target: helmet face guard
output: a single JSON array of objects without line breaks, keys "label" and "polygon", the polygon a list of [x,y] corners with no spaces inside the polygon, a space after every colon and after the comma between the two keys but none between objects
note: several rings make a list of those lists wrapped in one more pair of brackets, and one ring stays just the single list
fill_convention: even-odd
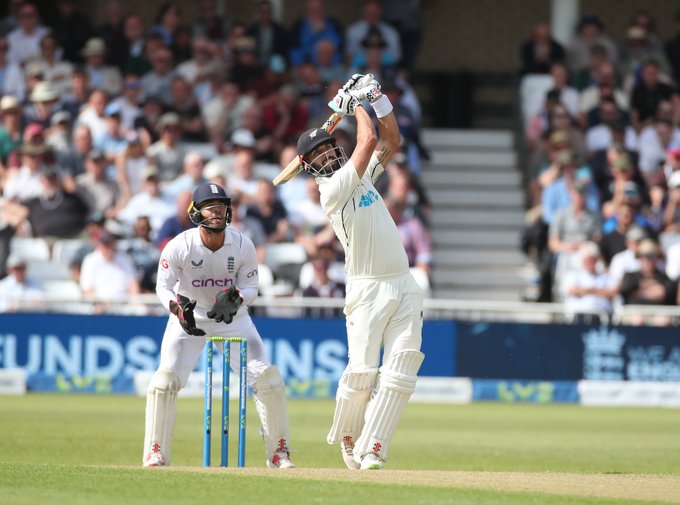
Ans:
[{"label": "helmet face guard", "polygon": [[309,160],[307,159],[308,155],[302,158],[302,163],[304,170],[314,177],[329,177],[340,168],[347,163],[347,157],[343,148],[330,142],[330,147],[313,158]]},{"label": "helmet face guard", "polygon": [[[232,213],[231,200],[228,198],[217,203],[207,202],[196,208],[193,201],[190,205],[188,211],[191,222],[197,226],[203,227],[210,232],[217,233],[224,230],[231,224],[232,218]],[[224,216],[212,216],[204,217],[201,211],[217,209],[215,208],[225,208]]]}]

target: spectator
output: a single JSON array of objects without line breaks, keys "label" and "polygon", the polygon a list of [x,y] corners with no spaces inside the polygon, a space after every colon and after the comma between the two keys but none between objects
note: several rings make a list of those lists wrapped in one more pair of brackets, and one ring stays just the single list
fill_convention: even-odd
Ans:
[{"label": "spectator", "polygon": [[627,150],[632,151],[637,150],[637,135],[634,129],[626,124],[622,118],[622,114],[613,99],[602,97],[598,110],[600,122],[589,127],[586,131],[585,141],[588,152],[592,154],[598,151],[605,150],[611,146],[615,138],[620,140]]},{"label": "spectator", "polygon": [[0,171],[3,172],[7,165],[8,156],[19,148],[21,144],[21,122],[22,116],[20,104],[17,98],[11,95],[4,95],[0,101],[0,113],[2,120],[0,127]]},{"label": "spectator", "polygon": [[100,148],[104,153],[109,163],[113,164],[116,158],[122,154],[127,147],[127,142],[124,131],[121,127],[121,109],[119,103],[109,103],[105,109],[105,122],[106,130],[100,146],[95,146]]},{"label": "spectator", "polygon": [[55,17],[51,19],[51,25],[53,34],[60,43],[63,50],[63,59],[69,62],[80,63],[81,59],[80,51],[91,34],[91,23],[87,17],[78,12],[78,7],[75,0],[57,0],[57,12]]},{"label": "spectator", "polygon": [[233,156],[233,165],[232,170],[229,176],[229,194],[236,195],[246,204],[254,203],[257,199],[257,192],[260,186],[254,175],[254,160],[256,145],[256,141],[253,133],[249,130],[243,128],[235,131],[231,137],[231,144]]},{"label": "spectator", "polygon": [[628,233],[634,225],[635,207],[629,204],[621,204],[617,210],[617,216],[615,229],[603,235],[599,243],[600,249],[605,266],[609,267],[614,256],[620,252],[626,250],[626,237]]},{"label": "spectator", "polygon": [[661,81],[668,82],[670,78],[670,67],[666,60],[661,48],[655,47],[646,28],[634,25],[631,25],[626,32],[626,39],[622,47],[620,60],[618,66],[624,79],[623,88],[627,93],[631,93],[633,89],[643,78],[643,64],[648,61],[656,61],[657,70],[662,74]]},{"label": "spectator", "polygon": [[652,59],[648,59],[643,62],[641,68],[641,79],[634,86],[632,91],[631,106],[631,120],[632,124],[638,132],[651,122],[656,114],[659,103],[663,101],[672,101],[677,103],[678,99],[676,91],[673,86],[660,80],[660,67],[658,62]]},{"label": "spectator", "polygon": [[161,98],[156,96],[148,96],[143,100],[142,107],[142,114],[135,119],[134,124],[134,128],[140,135],[142,145],[146,147],[158,141],[160,137],[158,126],[160,118],[164,111],[164,107]]},{"label": "spectator", "polygon": [[200,13],[193,25],[193,34],[194,38],[205,38],[211,41],[217,42],[225,38],[228,32],[229,24],[228,20],[220,16],[217,12],[216,0],[200,0]]},{"label": "spectator", "polygon": [[[305,174],[301,174],[286,183],[278,186],[278,198],[284,205],[288,214],[292,214],[297,202],[302,201],[307,198],[308,192]],[[298,157],[296,145],[290,144],[282,148],[279,158],[279,166],[282,171],[293,159]]]},{"label": "spectator", "polygon": [[610,61],[606,61],[599,64],[594,71],[594,81],[581,91],[579,102],[579,123],[584,127],[588,125],[588,116],[592,110],[598,107],[602,96],[613,98],[621,112],[627,113],[629,109],[629,97],[617,84],[616,68]]},{"label": "spectator", "polygon": [[227,80],[221,84],[219,94],[214,97],[203,106],[203,116],[211,143],[221,149],[226,139],[226,135],[242,126],[241,118],[245,110],[254,105],[255,101],[252,96],[241,93],[239,86],[233,81]]},{"label": "spectator", "polygon": [[111,101],[109,105],[116,108],[120,111],[120,126],[124,135],[135,129],[135,121],[143,114],[139,104],[142,85],[139,76],[133,74],[129,74],[125,76],[122,87],[122,94]]},{"label": "spectator", "polygon": [[153,165],[147,165],[142,174],[143,185],[141,191],[132,197],[128,203],[119,211],[116,217],[120,221],[131,231],[138,217],[143,216],[149,217],[152,229],[152,236],[154,238],[167,218],[175,214],[175,209],[174,202],[169,201],[161,191],[160,186],[159,170]]},{"label": "spectator", "polygon": [[275,153],[279,152],[285,144],[292,142],[306,129],[308,117],[306,108],[302,105],[298,99],[298,91],[294,85],[290,84],[285,84],[272,97],[272,101],[267,105],[263,107],[262,113],[263,117],[262,126],[272,133],[274,143],[271,150]]},{"label": "spectator", "polygon": [[397,75],[397,69],[396,62],[387,51],[387,43],[377,29],[373,28],[368,31],[366,36],[361,42],[361,50],[349,63],[351,69],[350,73],[372,73],[381,82],[395,79]]},{"label": "spectator", "polygon": [[205,37],[197,37],[192,40],[192,57],[188,60],[183,62],[177,67],[176,72],[181,77],[188,83],[193,86],[207,79],[217,61],[214,57],[216,49]]},{"label": "spectator", "polygon": [[30,58],[39,55],[40,51],[40,40],[49,32],[48,28],[40,24],[39,13],[35,5],[30,2],[24,2],[19,9],[18,14],[18,24],[16,28],[7,34],[7,40],[9,43],[9,51],[8,58],[9,62],[16,63],[22,65]]},{"label": "spectator", "polygon": [[208,138],[206,129],[198,103],[192,94],[192,87],[183,77],[177,76],[172,79],[171,87],[172,107],[174,112],[178,115],[180,122],[180,129],[182,133],[182,140],[189,142],[196,142],[201,143],[206,142]]},{"label": "spectator", "polygon": [[674,17],[674,32],[673,37],[666,41],[664,46],[665,54],[671,67],[673,80],[676,84],[680,82],[680,11],[677,11]]},{"label": "spectator", "polygon": [[336,57],[337,49],[332,41],[327,39],[322,39],[317,44],[315,50],[317,65],[321,79],[326,82],[338,81],[339,82],[344,81],[347,77],[348,71],[344,64],[336,62]]},{"label": "spectator", "polygon": [[95,90],[90,93],[87,103],[78,116],[76,121],[76,125],[84,125],[88,127],[92,136],[92,141],[94,146],[102,146],[106,132],[106,123],[105,112],[107,101],[107,96],[105,92],[100,90]]},{"label": "spectator", "polygon": [[174,44],[176,32],[182,20],[181,9],[178,3],[174,1],[166,1],[159,8],[155,20],[155,24],[151,27],[150,32],[161,34],[165,46],[171,47]]},{"label": "spectator", "polygon": [[164,221],[156,236],[154,243],[157,249],[161,251],[170,240],[184,231],[195,226],[191,221],[187,212],[192,200],[192,191],[185,191],[176,196],[176,214],[169,217]]},{"label": "spectator", "polygon": [[[347,61],[353,61],[357,54],[361,51],[360,47],[362,42],[372,29],[377,31],[386,45],[385,49],[386,53],[390,55],[390,60],[398,64],[401,60],[401,43],[399,34],[396,29],[383,21],[381,6],[379,0],[368,0],[363,3],[362,10],[361,19],[351,24],[347,29],[345,35],[346,46],[345,53]],[[345,79],[343,77],[337,80]]]},{"label": "spectator", "polygon": [[630,227],[626,235],[626,249],[618,253],[613,256],[609,267],[609,271],[610,275],[618,285],[621,281],[625,273],[639,271],[640,265],[638,255],[638,248],[641,241],[649,237],[646,230],[639,226],[635,225]]},{"label": "spectator", "polygon": [[14,95],[22,102],[25,96],[25,83],[20,64],[12,62],[8,59],[9,49],[9,43],[6,36],[0,34],[0,94],[5,95]]},{"label": "spectator", "polygon": [[640,189],[636,183],[630,180],[626,180],[626,172],[623,172],[623,176],[617,179],[613,191],[612,199],[604,203],[602,207],[602,212],[604,220],[603,227],[603,232],[607,233],[616,228],[617,212],[618,208],[624,204],[631,205],[635,210],[635,215],[634,219],[635,223],[650,231],[654,229],[653,222],[650,218],[650,213],[649,206],[643,202],[643,198]]},{"label": "spectator", "polygon": [[37,82],[30,95],[31,105],[24,110],[24,118],[27,123],[35,123],[44,128],[49,128],[51,124],[51,117],[59,108],[58,102],[59,96],[59,90],[49,81]]},{"label": "spectator", "polygon": [[538,22],[533,29],[530,38],[520,46],[520,75],[533,74],[547,74],[552,63],[565,61],[565,51],[562,45],[552,38],[549,24],[546,22]]},{"label": "spectator", "polygon": [[305,15],[295,21],[291,31],[292,39],[290,58],[292,64],[296,66],[304,62],[315,62],[314,48],[320,39],[329,39],[333,41],[338,49],[337,62],[341,62],[344,49],[343,31],[341,25],[335,20],[326,16],[325,7],[323,0],[306,0]]},{"label": "spectator", "polygon": [[85,69],[88,75],[89,80],[89,84],[92,89],[102,90],[109,95],[114,96],[119,94],[122,88],[122,77],[119,69],[113,66],[105,65],[106,45],[103,39],[99,38],[91,38],[87,42],[81,52],[85,61]]},{"label": "spectator", "polygon": [[260,81],[263,77],[263,66],[258,62],[254,38],[247,37],[243,37],[236,42],[234,49],[235,60],[230,72],[230,76],[240,87],[244,92],[250,89],[251,84],[255,81]]},{"label": "spectator", "polygon": [[154,245],[151,235],[152,231],[150,221],[148,216],[138,216],[133,226],[133,233],[132,237],[119,241],[118,250],[125,252],[131,257],[134,265],[141,292],[150,293],[155,292],[155,283],[160,253]]},{"label": "spectator", "polygon": [[27,275],[27,261],[21,257],[16,255],[10,255],[7,260],[6,267],[9,275],[0,281],[0,312],[16,312],[24,310],[39,309],[44,295],[44,291],[40,282],[36,279]]},{"label": "spectator", "polygon": [[173,67],[173,56],[170,50],[165,47],[160,47],[152,51],[150,59],[152,68],[151,71],[143,75],[141,79],[143,96],[146,98],[150,96],[156,96],[160,97],[164,105],[168,105],[172,103],[172,98],[170,90],[172,80],[175,74]]},{"label": "spectator", "polygon": [[37,63],[42,67],[42,72],[45,79],[53,84],[60,94],[67,92],[70,86],[70,80],[73,69],[73,65],[70,62],[61,60],[61,55],[62,51],[59,46],[59,42],[54,34],[48,33],[40,40],[40,56],[34,60]]},{"label": "spectator", "polygon": [[180,144],[181,134],[181,123],[180,118],[175,112],[169,112],[162,115],[158,121],[158,129],[160,133],[160,139],[146,149],[146,155],[153,161],[159,172],[162,181],[170,181],[176,178],[180,174],[184,157],[184,150]]},{"label": "spectator", "polygon": [[122,68],[125,50],[124,23],[123,8],[119,0],[108,0],[104,8],[104,22],[96,27],[93,31],[95,36],[101,40],[106,48],[106,58],[105,62],[109,65],[115,66],[118,70]]},{"label": "spectator", "polygon": [[50,127],[46,132],[45,143],[56,152],[62,152],[68,149],[69,142],[70,144],[71,117],[69,112],[61,110],[52,115],[50,123]]},{"label": "spectator", "polygon": [[61,108],[69,112],[72,118],[77,118],[88,100],[89,96],[89,85],[88,76],[83,68],[76,67],[72,71],[69,88],[61,97]]},{"label": "spectator", "polygon": [[256,43],[256,49],[259,61],[263,64],[270,62],[273,55],[278,55],[282,57],[287,61],[289,56],[290,48],[290,33],[288,29],[280,23],[273,19],[272,4],[270,0],[259,0],[257,3],[257,19],[248,29],[246,34],[254,39]]},{"label": "spectator", "polygon": [[137,295],[140,291],[133,260],[127,253],[116,250],[117,242],[117,236],[103,230],[97,238],[95,251],[85,256],[82,263],[80,274],[80,285],[84,295],[103,298],[109,300],[125,300],[131,295]]},{"label": "spectator", "polygon": [[56,157],[58,165],[62,168],[64,177],[74,179],[79,175],[85,172],[85,162],[88,155],[93,147],[92,136],[89,127],[83,124],[74,127],[72,138],[72,143],[67,145],[65,149],[56,151]]},{"label": "spectator", "polygon": [[54,167],[46,167],[41,173],[41,181],[42,191],[40,195],[25,201],[25,205],[28,212],[27,218],[34,236],[47,238],[51,240],[62,238],[74,238],[79,236],[85,229],[88,212],[87,203],[76,193],[65,190],[58,170]]},{"label": "spectator", "polygon": [[567,59],[571,72],[575,75],[587,69],[590,61],[591,49],[596,46],[600,46],[604,48],[608,62],[616,63],[617,57],[617,51],[616,46],[612,40],[604,32],[604,25],[598,16],[590,14],[586,14],[581,19],[578,25],[576,35],[570,44],[567,50]]},{"label": "spectator", "polygon": [[[299,278],[299,289],[303,297],[328,298],[344,298],[346,290],[346,278],[342,262],[336,261],[335,239],[321,245],[317,254],[309,261],[302,265]],[[305,317],[337,316],[341,313],[340,309],[329,308],[309,308],[305,310]]]},{"label": "spectator", "polygon": [[645,180],[648,181],[661,171],[666,159],[666,154],[668,150],[680,148],[680,129],[667,119],[656,119],[653,124],[645,128],[639,135],[639,167]]},{"label": "spectator", "polygon": [[265,257],[265,248],[267,241],[267,235],[261,221],[254,217],[246,215],[246,209],[242,208],[240,198],[236,195],[231,197],[232,205],[232,220],[230,226],[236,229],[250,239],[255,247],[257,260],[259,264],[263,264]]},{"label": "spectator", "polygon": [[[43,144],[42,139],[37,140],[26,141],[22,144],[19,150],[21,157],[21,165],[17,168],[10,168],[6,173],[3,191],[4,197],[21,201],[25,201],[35,197],[40,197],[43,193],[43,185],[41,173],[45,166],[45,158],[49,151],[48,147]],[[38,126],[33,129],[33,125],[29,125],[25,132],[31,133],[32,130],[37,132],[36,137],[42,137],[42,129]]]},{"label": "spectator", "polygon": [[309,257],[315,257],[319,252],[319,247],[323,244],[333,240],[334,234],[332,227],[321,206],[319,189],[313,177],[304,178],[307,191],[305,198],[297,201],[291,206],[292,210],[289,214],[289,220],[294,232],[295,238],[295,242],[300,243],[304,246]]},{"label": "spectator", "polygon": [[680,281],[680,243],[676,243],[671,245],[666,252],[666,268],[665,273],[672,281],[676,282]]},{"label": "spectator", "polygon": [[247,207],[246,215],[257,219],[262,225],[266,234],[268,243],[274,243],[286,241],[290,239],[290,226],[286,210],[282,203],[277,199],[273,184],[268,180],[260,178],[257,182],[257,190],[254,196],[254,203]]},{"label": "spectator", "polygon": [[619,288],[624,304],[653,305],[680,305],[680,295],[677,282],[670,280],[666,274],[658,267],[657,263],[660,255],[657,243],[650,239],[645,239],[639,245],[638,252],[640,267],[639,271],[625,273]]},{"label": "spectator", "polygon": [[187,191],[191,191],[197,186],[206,180],[203,177],[204,161],[200,152],[196,151],[189,151],[184,157],[182,172],[177,178],[162,185],[163,192],[168,198],[173,199],[177,198],[179,194]]},{"label": "spectator", "polygon": [[107,172],[108,160],[105,153],[96,149],[89,152],[86,161],[86,173],[80,175],[76,177],[76,184],[78,193],[86,203],[88,207],[88,215],[98,212],[102,213],[108,217],[113,217],[117,211],[116,207],[119,200],[119,188],[115,181],[108,178],[106,172]]},{"label": "spectator", "polygon": [[563,285],[565,310],[567,314],[574,317],[573,322],[599,325],[606,324],[613,311],[612,300],[618,294],[617,285],[608,274],[599,270],[600,252],[596,243],[592,242],[584,242],[578,249],[578,259],[579,265],[566,275]]},{"label": "spectator", "polygon": [[680,242],[680,172],[674,172],[669,179],[667,183],[668,187],[668,192],[667,203],[663,213],[662,231],[659,238],[663,251],[667,251],[669,247],[675,243]]},{"label": "spectator", "polygon": [[145,28],[142,18],[137,14],[130,14],[125,17],[123,28],[123,34],[124,38],[125,52],[121,54],[122,60],[122,70],[124,74],[134,74],[138,76],[144,75],[151,69],[151,65],[145,55],[146,40],[145,35]]},{"label": "spectator", "polygon": [[4,13],[6,14],[0,21],[0,36],[4,36],[10,32],[18,26],[19,11],[25,0],[9,0],[6,12]]}]

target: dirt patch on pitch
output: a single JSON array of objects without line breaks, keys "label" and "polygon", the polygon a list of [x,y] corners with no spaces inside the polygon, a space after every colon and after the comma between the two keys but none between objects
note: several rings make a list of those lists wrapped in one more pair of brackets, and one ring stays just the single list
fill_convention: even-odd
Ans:
[{"label": "dirt patch on pitch", "polygon": [[251,476],[264,476],[287,479],[328,480],[441,487],[482,489],[496,491],[509,491],[543,493],[555,495],[655,501],[680,504],[680,477],[674,476],[630,474],[605,474],[498,472],[386,470],[370,472],[339,469],[320,469],[298,468],[284,471],[260,468],[230,469],[183,467],[169,467],[164,471],[228,472],[234,475]]}]

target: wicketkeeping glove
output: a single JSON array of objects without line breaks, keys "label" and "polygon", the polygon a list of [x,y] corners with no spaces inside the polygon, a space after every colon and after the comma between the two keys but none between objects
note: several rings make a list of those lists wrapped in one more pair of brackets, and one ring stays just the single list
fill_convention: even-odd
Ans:
[{"label": "wicketkeeping glove", "polygon": [[333,111],[344,116],[346,115],[350,116],[354,115],[356,107],[360,106],[360,102],[353,96],[349,94],[349,92],[340,89],[333,99],[328,104]]},{"label": "wicketkeeping glove", "polygon": [[211,310],[207,313],[207,317],[213,319],[217,322],[225,322],[226,324],[230,324],[235,316],[243,301],[239,294],[239,290],[233,286],[231,286],[219,292],[215,298],[215,302]]},{"label": "wicketkeeping glove", "polygon": [[177,294],[177,301],[170,301],[169,306],[170,312],[176,315],[182,327],[187,334],[195,336],[204,336],[206,332],[196,327],[193,311],[196,305],[196,300],[190,300],[187,297]]}]

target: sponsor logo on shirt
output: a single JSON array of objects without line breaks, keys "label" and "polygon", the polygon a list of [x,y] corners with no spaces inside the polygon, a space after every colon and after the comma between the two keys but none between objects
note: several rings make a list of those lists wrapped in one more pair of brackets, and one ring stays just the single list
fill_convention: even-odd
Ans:
[{"label": "sponsor logo on shirt", "polygon": [[191,259],[192,268],[202,268],[203,264],[203,259],[200,259],[202,260],[196,262],[192,260]]},{"label": "sponsor logo on shirt", "polygon": [[203,278],[197,279],[192,279],[191,283],[193,287],[226,287],[230,286],[234,284],[234,279],[230,278],[219,279],[207,278]]},{"label": "sponsor logo on shirt", "polygon": [[370,189],[367,194],[361,196],[361,198],[358,206],[359,208],[363,207],[367,207],[371,205],[375,202],[379,200],[379,195]]}]

